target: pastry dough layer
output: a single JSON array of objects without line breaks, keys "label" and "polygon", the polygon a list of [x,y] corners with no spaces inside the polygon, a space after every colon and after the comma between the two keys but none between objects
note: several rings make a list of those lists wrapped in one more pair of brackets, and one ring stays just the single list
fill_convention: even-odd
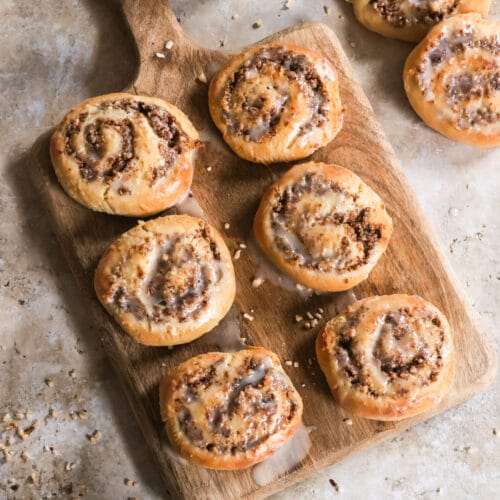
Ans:
[{"label": "pastry dough layer", "polygon": [[410,54],[405,64],[404,73],[404,85],[410,104],[427,125],[453,140],[480,147],[492,147],[500,145],[500,22],[483,18],[477,14],[464,14],[447,19],[433,29],[428,35]]},{"label": "pastry dough layer", "polygon": [[166,429],[172,443],[184,458],[206,467],[216,469],[242,469],[261,461],[273,453],[293,435],[301,421],[302,409],[302,400],[284,371],[276,355],[272,352],[260,347],[251,347],[234,353],[206,353],[188,360],[166,375],[160,386],[160,405],[162,418],[166,424]]},{"label": "pastry dough layer", "polygon": [[295,166],[286,173],[264,194],[254,220],[254,230],[257,242],[273,263],[299,283],[313,289],[324,291],[337,291],[349,289],[367,277],[371,270],[387,247],[392,231],[392,222],[385,209],[384,203],[375,192],[351,171],[340,166],[310,162]]},{"label": "pastry dough layer", "polygon": [[230,61],[211,81],[209,91],[209,108],[212,117],[228,145],[241,157],[250,161],[266,164],[281,161],[289,161],[304,158],[333,139],[342,127],[343,111],[340,101],[336,71],[327,59],[300,47],[275,43],[250,48]]},{"label": "pastry dough layer", "polygon": [[448,323],[443,314],[434,306],[420,297],[404,295],[374,296],[360,300],[350,306],[342,313],[331,320],[317,338],[316,351],[319,364],[326,377],[334,397],[343,408],[361,417],[382,420],[396,420],[416,415],[439,403],[449,390],[454,377],[454,361],[453,344]]},{"label": "pastry dough layer", "polygon": [[56,174],[65,191],[75,200],[93,210],[115,214],[133,216],[143,216],[155,214],[177,203],[189,189],[193,174],[192,156],[196,148],[201,144],[197,132],[186,116],[177,108],[161,99],[120,93],[115,93],[92,98],[81,103],[71,110],[58,126],[51,139],[51,156]]},{"label": "pastry dough layer", "polygon": [[125,331],[142,343],[148,345],[174,345],[189,342],[212,329],[225,315],[231,307],[235,293],[235,278],[230,254],[220,234],[205,221],[186,215],[174,215],[154,219],[133,228],[117,239],[108,249],[100,260],[95,276],[95,287],[98,298]]}]

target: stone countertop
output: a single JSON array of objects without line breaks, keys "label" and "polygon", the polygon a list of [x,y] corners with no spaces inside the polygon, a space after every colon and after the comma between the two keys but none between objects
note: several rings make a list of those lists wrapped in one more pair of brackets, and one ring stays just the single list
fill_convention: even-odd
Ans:
[{"label": "stone countertop", "polygon": [[[0,378],[0,419],[8,412],[26,433],[20,437],[3,422],[1,440],[13,454],[0,459],[0,498],[48,498],[52,496],[96,498],[162,498],[162,484],[123,392],[100,347],[94,329],[79,298],[79,290],[68,271],[27,172],[28,149],[40,134],[56,124],[70,107],[86,97],[121,89],[132,79],[136,62],[134,49],[116,3],[97,0],[38,1],[4,0],[0,2],[0,86],[1,132],[0,165],[3,181],[0,185]],[[201,45],[234,49],[301,21],[323,21],[337,33],[407,175],[486,332],[499,351],[500,240],[497,215],[500,211],[500,150],[481,150],[454,143],[427,128],[407,105],[401,81],[402,67],[412,45],[383,38],[364,29],[355,20],[350,5],[341,1],[292,0],[290,10],[283,9],[284,0],[172,0],[172,5],[185,31]],[[489,391],[378,446],[354,455],[274,498],[435,498],[494,498],[500,488],[500,436],[500,385],[497,380]],[[500,2],[493,0],[491,16],[500,18]],[[328,481],[333,478],[340,488],[337,492]],[[263,25],[255,30],[251,24],[260,19]],[[97,430],[101,438],[88,439]]]}]

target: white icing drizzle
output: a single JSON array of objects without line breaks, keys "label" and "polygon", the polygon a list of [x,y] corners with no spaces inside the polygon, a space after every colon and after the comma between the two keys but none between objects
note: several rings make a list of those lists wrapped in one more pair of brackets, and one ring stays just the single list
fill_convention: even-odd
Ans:
[{"label": "white icing drizzle", "polygon": [[357,301],[357,299],[352,289],[337,293],[335,297],[335,309],[337,314],[339,314],[345,310],[349,305]]},{"label": "white icing drizzle", "polygon": [[304,298],[310,298],[315,292],[311,289],[307,288],[295,282],[282,272],[268,260],[258,245],[253,232],[247,239],[247,251],[250,258],[256,266],[254,278],[266,281],[268,281],[274,285],[289,291],[297,293]]},{"label": "white icing drizzle", "polygon": [[221,352],[235,352],[245,348],[245,344],[243,342],[241,337],[240,320],[240,313],[239,308],[235,305],[233,305],[227,314],[217,326],[208,333],[201,337],[198,342],[200,347],[205,346],[216,346]]},{"label": "white icing drizzle", "polygon": [[270,457],[252,468],[252,479],[260,486],[264,486],[270,483],[283,474],[298,466],[307,456],[311,447],[311,442],[309,434],[313,427],[306,427],[302,422],[293,437],[280,448]]},{"label": "white icing drizzle", "polygon": [[191,190],[189,190],[183,198],[173,207],[177,214],[185,214],[200,218],[201,219],[207,221],[208,219],[206,214],[195,198]]}]

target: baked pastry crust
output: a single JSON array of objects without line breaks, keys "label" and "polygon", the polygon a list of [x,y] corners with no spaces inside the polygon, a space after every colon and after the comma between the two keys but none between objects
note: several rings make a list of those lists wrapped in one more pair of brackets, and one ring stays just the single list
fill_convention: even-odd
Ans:
[{"label": "baked pastry crust", "polygon": [[464,143],[481,147],[494,147],[500,145],[500,22],[483,18],[478,14],[464,14],[447,19],[431,30],[427,37],[411,52],[406,62],[403,75],[405,90],[410,104],[427,125],[451,139]]},{"label": "baked pastry crust", "polygon": [[254,232],[257,241],[265,253],[278,268],[304,286],[321,291],[339,291],[351,288],[366,278],[387,247],[392,233],[392,221],[385,209],[384,203],[373,190],[351,171],[342,167],[323,163],[309,162],[292,168],[267,190],[262,199],[254,220]]},{"label": "baked pastry crust", "polygon": [[434,26],[449,16],[465,13],[474,12],[487,15],[492,0],[419,0],[415,1],[401,0],[349,0],[353,5],[355,15],[359,22],[370,30],[389,38],[393,38],[413,42],[419,42],[428,32]]},{"label": "baked pastry crust", "polygon": [[193,173],[192,157],[195,150],[200,144],[198,133],[187,117],[176,107],[162,99],[121,93],[114,93],[88,99],[77,105],[66,115],[52,136],[50,150],[53,166],[60,183],[71,198],[94,211],[131,216],[145,216],[157,213],[175,204],[185,195],[191,184]]},{"label": "baked pastry crust", "polygon": [[277,356],[272,352],[260,347],[250,347],[233,353],[212,352],[200,355],[185,361],[164,377],[160,385],[160,403],[161,415],[171,442],[183,457],[195,463],[211,469],[233,470],[246,468],[260,462],[272,454],[293,436],[301,421],[303,406],[301,398],[283,369]]},{"label": "baked pastry crust", "polygon": [[99,300],[125,331],[143,345],[168,346],[190,342],[213,328],[229,310],[235,297],[235,279],[230,253],[221,236],[211,225],[197,218],[185,215],[172,215],[151,220],[133,228],[118,238],[106,251],[99,262],[95,275],[95,289]]},{"label": "baked pastry crust", "polygon": [[209,89],[209,108],[213,121],[222,133],[224,139],[237,155],[249,161],[266,164],[283,161],[290,161],[304,158],[331,141],[342,127],[343,109],[340,101],[337,74],[329,60],[304,48],[292,45],[274,43],[250,48],[234,58],[212,79]]},{"label": "baked pastry crust", "polygon": [[317,337],[316,352],[319,364],[328,381],[333,396],[343,408],[361,417],[380,420],[398,420],[420,414],[439,402],[448,392],[452,384],[454,375],[454,358],[453,343],[448,322],[443,314],[434,306],[418,296],[400,295],[370,297],[357,301],[329,322]]}]

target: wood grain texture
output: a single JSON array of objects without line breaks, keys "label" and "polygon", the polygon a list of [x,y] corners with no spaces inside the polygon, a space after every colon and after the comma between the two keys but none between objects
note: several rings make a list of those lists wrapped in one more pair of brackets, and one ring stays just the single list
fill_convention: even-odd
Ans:
[{"label": "wood grain texture", "polygon": [[[173,498],[259,498],[288,486],[356,450],[373,444],[461,402],[484,389],[494,376],[496,361],[495,354],[482,336],[445,258],[439,249],[411,190],[335,35],[323,24],[304,24],[273,36],[269,39],[289,42],[315,50],[329,58],[338,70],[341,95],[346,111],[344,127],[331,144],[315,153],[311,159],[340,164],[355,171],[384,199],[394,222],[394,235],[387,251],[368,279],[354,290],[358,297],[390,293],[416,293],[431,301],[447,315],[453,331],[457,358],[457,374],[450,396],[438,407],[419,417],[397,423],[387,423],[354,418],[352,427],[344,425],[341,420],[349,416],[334,403],[316,362],[309,368],[307,360],[314,357],[314,340],[318,329],[304,330],[294,322],[293,316],[321,306],[325,309],[325,320],[335,313],[336,294],[326,294],[308,299],[267,282],[255,290],[251,285],[257,264],[245,250],[235,264],[238,286],[236,302],[239,309],[242,335],[251,343],[273,349],[282,360],[299,361],[299,368],[284,366],[304,399],[304,423],[313,427],[311,452],[299,466],[263,489],[254,483],[250,471],[218,472],[178,463],[166,452],[166,438],[159,414],[158,386],[162,371],[210,348],[203,339],[172,349],[140,346],[124,333],[98,303],[92,288],[93,275],[97,261],[108,244],[136,223],[135,219],[93,213],[72,201],[59,187],[50,163],[47,134],[33,146],[33,178],[44,200],[56,234],[83,296],[87,299],[105,350],[122,380],[133,410],[158,463],[166,485],[166,496]],[[126,91],[163,97],[182,109],[200,131],[205,144],[196,161],[193,192],[212,224],[221,229],[232,252],[250,237],[253,216],[261,196],[276,174],[284,171],[288,165],[268,167],[248,163],[236,157],[223,143],[209,116],[207,102],[207,86],[196,78],[203,72],[209,77],[231,54],[204,49],[191,43],[182,32],[167,3],[160,0],[124,0],[123,9],[137,44],[140,62],[136,80]],[[175,43],[164,60],[154,57],[168,39]],[[255,310],[253,323],[245,321],[240,313]],[[232,225],[227,231],[222,228],[227,221]]]}]

